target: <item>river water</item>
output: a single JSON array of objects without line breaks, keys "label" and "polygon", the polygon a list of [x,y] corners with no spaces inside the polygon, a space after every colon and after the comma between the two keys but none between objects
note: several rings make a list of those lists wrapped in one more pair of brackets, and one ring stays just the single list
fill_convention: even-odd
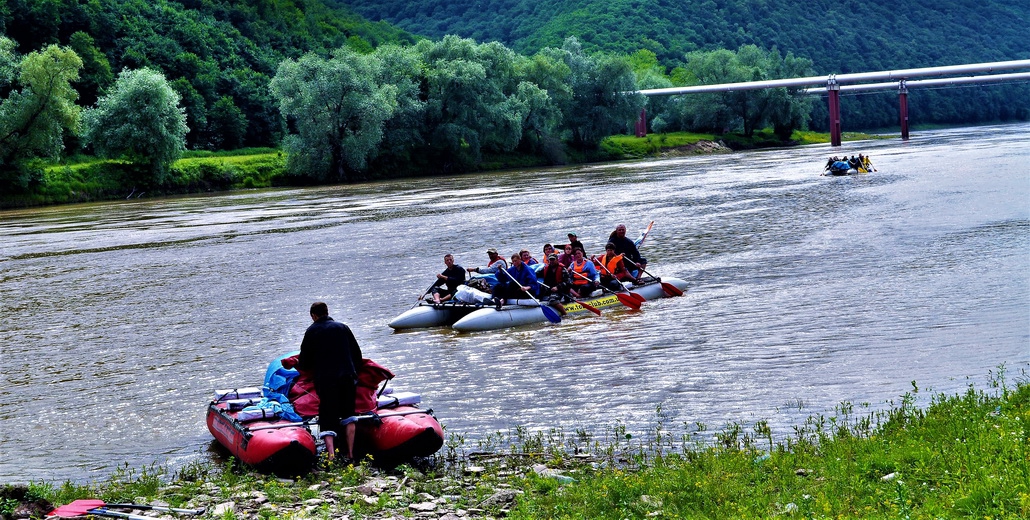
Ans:
[{"label": "river water", "polygon": [[[90,480],[151,463],[177,466],[214,457],[204,421],[205,404],[215,388],[259,385],[269,358],[299,346],[312,300],[326,300],[334,317],[351,325],[365,354],[396,372],[395,388],[420,391],[449,433],[471,445],[499,431],[582,431],[599,438],[621,428],[644,441],[657,424],[675,436],[764,420],[783,438],[810,415],[831,414],[840,402],[882,410],[911,390],[956,393],[972,385],[983,388],[1002,366],[1010,379],[1027,376],[1030,352],[1030,124],[915,133],[909,143],[895,139],[744,153],[305,189],[280,189],[154,200],[136,200],[0,212],[0,482]],[[626,223],[632,236],[653,219],[657,224],[642,249],[654,274],[688,280],[687,296],[648,302],[637,312],[621,309],[522,329],[468,334],[439,329],[393,332],[385,323],[414,304],[450,251],[465,268],[484,263],[488,246],[506,253],[560,241],[573,229],[591,252],[597,252],[616,223]],[[830,178],[818,175],[828,154],[870,153],[877,173]]]}]

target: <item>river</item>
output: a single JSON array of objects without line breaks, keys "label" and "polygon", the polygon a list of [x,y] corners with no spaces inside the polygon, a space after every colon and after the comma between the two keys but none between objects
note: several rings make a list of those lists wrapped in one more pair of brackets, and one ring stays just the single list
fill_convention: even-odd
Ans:
[{"label": "river", "polygon": [[[885,408],[918,385],[921,405],[929,404],[929,392],[954,393],[988,384],[1002,366],[1009,381],[1028,375],[1030,352],[1030,124],[917,132],[909,142],[891,139],[730,154],[301,189],[280,189],[149,200],[145,199],[0,212],[0,482],[88,480],[153,463],[175,467],[213,457],[204,408],[215,388],[259,385],[269,358],[299,346],[312,300],[326,300],[334,317],[351,325],[365,355],[396,372],[395,389],[420,391],[454,440],[463,439],[467,448],[497,432],[581,431],[600,438],[622,429],[644,442],[657,426],[675,436],[763,420],[782,438],[811,415],[830,414],[839,403],[854,403],[861,413]],[[488,246],[506,253],[560,241],[575,230],[590,252],[598,252],[617,222],[635,234],[652,219],[657,223],[642,250],[654,275],[679,277],[690,283],[686,297],[648,301],[639,312],[622,309],[527,328],[466,334],[436,328],[394,333],[385,323],[417,302],[450,251],[465,268],[484,264]],[[828,154],[869,153],[878,171],[867,175],[824,177],[819,174]]]}]

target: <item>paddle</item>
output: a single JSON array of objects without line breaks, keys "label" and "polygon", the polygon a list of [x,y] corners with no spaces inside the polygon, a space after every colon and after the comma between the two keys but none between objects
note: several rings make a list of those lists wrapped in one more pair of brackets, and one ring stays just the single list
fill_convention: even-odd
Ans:
[{"label": "paddle", "polygon": [[[602,285],[600,288],[605,292],[615,294],[620,303],[634,310],[638,310],[645,299],[640,295],[633,293],[620,293],[613,291]],[[572,270],[569,271],[574,275],[589,280],[586,276]]]},{"label": "paddle", "polygon": [[345,425],[362,420],[373,419],[380,420],[378,419],[393,417],[410,415],[425,414],[433,415],[433,409],[418,409],[399,412],[385,413],[380,414],[373,412],[365,414],[348,417],[340,421],[340,425]]},{"label": "paddle", "polygon": [[105,516],[138,520],[154,520],[149,517],[113,511],[106,509],[111,507],[161,511],[191,514],[202,514],[204,510],[169,508],[171,507],[136,504],[108,504],[98,499],[80,499],[55,509],[47,516],[70,517],[77,517],[89,515]]},{"label": "paddle", "polygon": [[[601,315],[601,310],[593,306],[582,301],[577,301],[581,306],[585,309],[599,316]],[[539,281],[540,285],[541,285],[550,289],[551,287]]]},{"label": "paddle", "polygon": [[599,262],[598,265],[614,280],[619,283],[622,288],[640,302],[646,301],[646,299],[638,294],[632,293],[626,285],[614,275],[611,271],[607,269],[603,262]]},{"label": "paddle", "polygon": [[[523,291],[535,302],[537,303],[544,315],[551,323],[557,324],[561,322],[561,317],[555,310],[547,306],[540,304],[539,300],[528,291]],[[511,273],[508,272],[507,269],[498,269],[503,272],[514,282],[521,287],[521,286]]]},{"label": "paddle", "polygon": [[684,292],[674,285],[666,282],[662,282],[660,278],[656,277],[637,264],[625,257],[624,260],[640,270],[641,272],[650,276],[659,282],[664,292],[667,296],[683,296]]},{"label": "paddle", "polygon": [[412,308],[419,304],[418,303],[418,302],[423,301],[425,297],[426,296],[431,293],[432,289],[437,286],[437,282],[435,282],[425,291],[424,291],[422,295],[418,298],[416,302],[412,307]]},{"label": "paddle", "polygon": [[651,221],[639,238],[634,242],[638,248],[644,241],[650,232],[654,224],[654,221]]}]

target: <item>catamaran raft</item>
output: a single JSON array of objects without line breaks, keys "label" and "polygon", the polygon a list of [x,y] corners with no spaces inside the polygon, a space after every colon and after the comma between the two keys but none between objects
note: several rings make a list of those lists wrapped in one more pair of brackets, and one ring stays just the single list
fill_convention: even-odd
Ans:
[{"label": "catamaran raft", "polygon": [[[652,276],[641,268],[641,277],[629,282],[619,282],[618,290],[603,286],[595,290],[588,296],[577,298],[532,298],[506,299],[499,305],[492,300],[485,280],[493,277],[475,277],[466,284],[459,285],[454,298],[437,304],[429,299],[422,300],[390,321],[387,325],[396,330],[437,327],[449,327],[460,332],[488,331],[545,322],[560,323],[563,316],[583,315],[588,313],[601,314],[601,308],[626,307],[637,311],[646,300],[683,295],[687,288],[687,282],[677,278],[659,278]],[[634,243],[639,246],[653,225],[653,221]]]}]

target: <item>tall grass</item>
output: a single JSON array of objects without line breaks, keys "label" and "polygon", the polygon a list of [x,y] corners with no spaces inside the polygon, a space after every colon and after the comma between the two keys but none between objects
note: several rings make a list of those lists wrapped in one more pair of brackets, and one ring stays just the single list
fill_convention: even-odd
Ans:
[{"label": "tall grass", "polygon": [[653,457],[639,470],[583,468],[576,482],[559,487],[552,479],[532,478],[526,484],[531,491],[509,517],[514,519],[547,518],[796,518],[1030,518],[1030,388],[1024,380],[1011,390],[998,378],[995,394],[970,388],[957,396],[934,395],[928,408],[915,407],[916,388],[888,411],[857,417],[848,403],[841,404],[835,417],[812,417],[785,442],[771,444],[771,434],[759,423],[751,434],[736,426],[726,429],[716,444]]}]

